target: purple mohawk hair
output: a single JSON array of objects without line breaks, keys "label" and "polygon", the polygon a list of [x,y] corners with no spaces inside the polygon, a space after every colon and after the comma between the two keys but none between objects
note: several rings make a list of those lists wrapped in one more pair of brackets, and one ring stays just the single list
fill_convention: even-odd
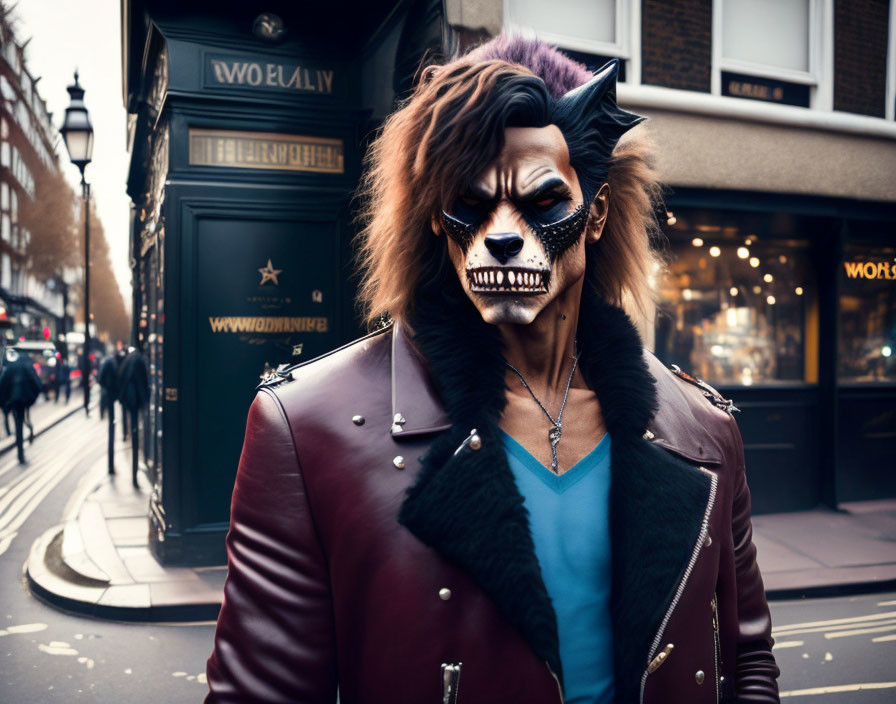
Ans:
[{"label": "purple mohawk hair", "polygon": [[481,61],[500,60],[524,66],[542,80],[553,98],[559,98],[569,91],[586,83],[594,76],[583,64],[575,61],[562,53],[554,46],[535,38],[527,38],[517,35],[501,34],[469,52],[468,57]]}]

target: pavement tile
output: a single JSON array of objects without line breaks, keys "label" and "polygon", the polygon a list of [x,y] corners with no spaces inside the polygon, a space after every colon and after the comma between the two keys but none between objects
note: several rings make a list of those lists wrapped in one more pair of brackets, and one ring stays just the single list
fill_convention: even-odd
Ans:
[{"label": "pavement tile", "polygon": [[773,573],[763,579],[766,591],[773,591],[785,589],[808,589],[820,586],[831,586],[857,584],[872,582],[883,582],[896,579],[896,563],[887,565],[871,565],[863,567],[835,568],[828,567]]},{"label": "pavement tile", "polygon": [[223,598],[223,592],[209,587],[201,581],[155,582],[149,585],[151,603],[153,607],[192,604],[220,604]]},{"label": "pavement tile", "polygon": [[210,588],[218,592],[223,596],[223,590],[227,575],[227,567],[220,568],[196,570],[198,577]]},{"label": "pavement tile", "polygon": [[198,584],[202,583],[194,571],[188,568],[179,568],[163,567],[150,555],[142,556],[138,555],[124,558],[124,563],[135,581],[141,583],[184,581],[192,581]]},{"label": "pavement tile", "polygon": [[129,584],[134,582],[121,559],[116,549],[108,529],[108,523],[105,519],[98,504],[86,501],[78,513],[77,523],[79,527],[86,553],[102,572],[108,576],[112,584]]},{"label": "pavement tile", "polygon": [[867,516],[864,524],[858,522],[856,516],[830,511],[809,511],[801,513],[771,514],[753,517],[754,530],[766,536],[771,536],[780,544],[815,560],[828,567],[844,567],[896,562],[896,542],[881,539],[879,531],[867,528]]},{"label": "pavement tile", "polygon": [[757,548],[757,560],[763,575],[774,572],[816,568],[824,566],[821,563],[780,543],[768,537],[754,528],[753,541]]},{"label": "pavement tile", "polygon": [[98,602],[101,605],[128,608],[147,608],[151,606],[150,595],[150,587],[146,584],[132,584],[128,585],[123,585],[111,586],[107,588]]},{"label": "pavement tile", "polygon": [[117,547],[118,554],[122,559],[139,556],[140,557],[151,556],[152,554],[147,546],[121,546]]},{"label": "pavement tile", "polygon": [[48,571],[29,570],[29,577],[46,591],[69,600],[92,605],[98,602],[106,588],[102,587],[88,587],[79,585],[67,580],[62,579]]},{"label": "pavement tile", "polygon": [[119,546],[125,545],[132,546],[146,545],[148,541],[148,533],[149,529],[147,516],[132,518],[115,518],[106,520],[106,525],[114,543]]}]

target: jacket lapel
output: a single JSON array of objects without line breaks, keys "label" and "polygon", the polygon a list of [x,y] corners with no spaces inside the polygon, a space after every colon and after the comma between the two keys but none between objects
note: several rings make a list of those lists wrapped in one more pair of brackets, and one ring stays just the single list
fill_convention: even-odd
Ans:
[{"label": "jacket lapel", "polygon": [[[423,357],[414,361],[403,326],[397,326],[393,362],[414,362],[417,371],[394,370],[393,407],[417,405],[399,434],[417,434],[443,429],[422,460],[422,470],[400,509],[399,521],[421,540],[467,571],[526,639],[537,656],[562,678],[555,614],[540,571],[526,513],[500,441],[498,424],[505,405],[504,361],[498,329],[483,322],[461,291],[422,294],[411,320],[413,344]],[[709,479],[704,473],[641,438],[657,409],[655,380],[648,370],[638,334],[626,314],[590,294],[584,298],[579,333],[581,370],[600,401],[608,429],[613,437],[611,467],[612,610],[618,699],[626,701],[636,691],[651,648],[698,538],[709,493]],[[477,451],[467,441],[474,427],[483,442]]]}]

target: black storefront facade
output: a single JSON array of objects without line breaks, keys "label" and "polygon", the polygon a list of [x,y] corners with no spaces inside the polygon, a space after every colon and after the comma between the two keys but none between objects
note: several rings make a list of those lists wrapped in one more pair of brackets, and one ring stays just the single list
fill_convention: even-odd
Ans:
[{"label": "black storefront facade", "polygon": [[[442,1],[341,3],[312,8],[285,2],[247,3],[238,9],[195,2],[133,0],[124,3],[125,94],[129,113],[132,159],[128,187],[134,205],[131,253],[135,310],[133,341],[150,361],[151,400],[141,426],[145,461],[153,486],[148,527],[156,557],[168,564],[223,563],[230,498],[248,409],[261,374],[279,364],[307,360],[359,336],[352,263],[353,201],[366,142],[411,84],[420,59],[476,38],[445,26]],[[755,512],[788,511],[896,496],[896,369],[891,347],[896,347],[896,207],[844,199],[697,188],[672,188],[666,199],[667,268],[654,272],[660,301],[651,343],[659,357],[709,381],[738,404]]]},{"label": "black storefront facade", "polygon": [[884,203],[799,195],[673,187],[665,200],[665,271],[657,272],[659,300],[653,345],[659,357],[709,381],[737,404],[755,513],[791,511],[896,497],[896,307],[896,206]]},{"label": "black storefront facade", "polygon": [[364,142],[409,83],[424,52],[438,52],[442,45],[441,2],[330,3],[313,9],[286,2],[246,3],[238,9],[205,3],[135,2],[124,3],[125,92],[129,115],[132,159],[128,187],[133,203],[131,255],[134,290],[133,342],[149,361],[151,398],[142,426],[145,465],[153,485],[149,521],[151,543],[158,560],[168,564],[214,564],[223,562],[230,498],[245,427],[245,417],[262,373],[279,365],[310,359],[358,336],[362,332],[355,309],[351,257],[353,194],[357,187]]}]

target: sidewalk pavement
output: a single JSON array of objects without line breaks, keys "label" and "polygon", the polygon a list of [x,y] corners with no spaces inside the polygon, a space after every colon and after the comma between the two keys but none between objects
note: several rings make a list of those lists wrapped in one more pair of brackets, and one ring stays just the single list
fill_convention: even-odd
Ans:
[{"label": "sidewalk pavement", "polygon": [[896,589],[896,499],[842,504],[839,510],[819,509],[802,512],[753,516],[753,536],[767,594],[770,599],[786,599],[876,592]]},{"label": "sidewalk pavement", "polygon": [[[109,477],[105,457],[85,475],[66,508],[62,523],[45,532],[33,545],[26,567],[26,576],[32,591],[44,600],[69,611],[101,618],[129,621],[199,621],[216,619],[222,601],[226,567],[164,567],[155,560],[148,547],[149,525],[147,517],[149,489],[145,475],[140,473],[140,490],[133,490],[128,470]],[[896,590],[896,500],[845,505],[839,511],[820,509],[803,512],[754,516],[754,536],[768,597],[774,600]],[[130,448],[122,444],[117,466],[128,468]]]},{"label": "sidewalk pavement", "polygon": [[65,610],[95,617],[126,621],[204,621],[216,619],[222,599],[226,567],[163,567],[154,558],[149,548],[148,502],[151,488],[144,472],[138,473],[139,490],[132,487],[130,470],[131,454],[130,445],[122,444],[116,455],[117,474],[107,474],[107,459],[104,455],[82,479],[67,505],[61,522],[41,535],[34,543],[25,566],[26,579],[32,592],[45,601]]}]

